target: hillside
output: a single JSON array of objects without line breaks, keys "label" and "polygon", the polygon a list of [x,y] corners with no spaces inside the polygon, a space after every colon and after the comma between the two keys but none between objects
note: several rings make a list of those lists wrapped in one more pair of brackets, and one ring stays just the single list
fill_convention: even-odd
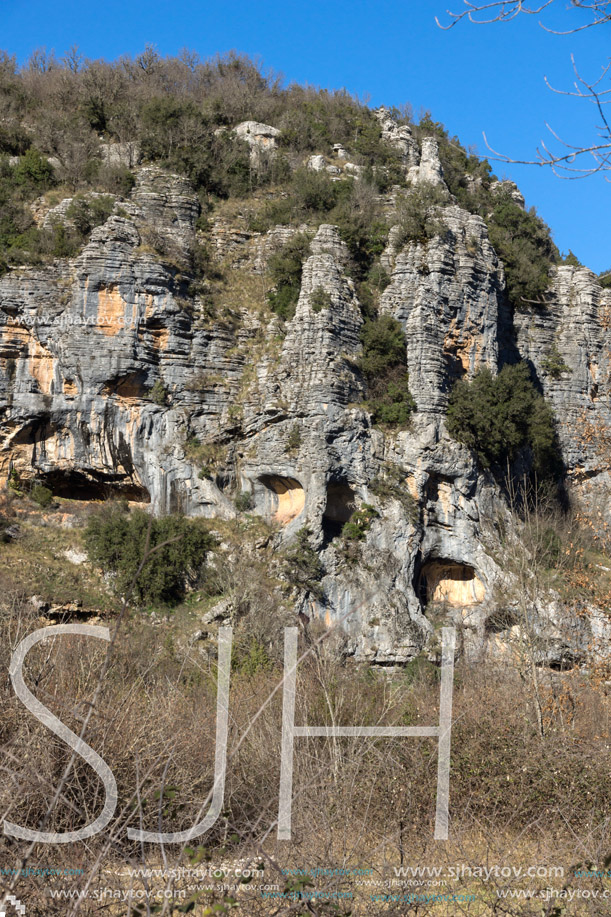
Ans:
[{"label": "hillside", "polygon": [[[557,250],[550,231],[516,188],[426,114],[416,121],[407,110],[371,109],[345,93],[284,85],[236,54],[205,63],[187,57],[161,59],[150,48],[141,57],[109,63],[38,58],[19,71],[8,57],[0,61],[0,372],[3,497],[1,562],[7,647],[35,623],[129,621],[106,702],[124,708],[129,736],[146,743],[135,710],[176,709],[202,740],[198,709],[211,727],[219,626],[233,625],[240,729],[282,668],[284,626],[300,626],[303,647],[321,646],[307,671],[304,717],[417,725],[435,719],[441,626],[457,628],[458,706],[466,720],[456,733],[457,820],[476,858],[493,843],[468,832],[497,806],[509,823],[503,844],[524,828],[533,811],[550,836],[568,819],[586,833],[608,801],[604,763],[575,777],[608,746],[608,674],[611,495],[611,290],[607,281]],[[429,831],[436,762],[393,739],[396,767],[419,775],[429,797],[421,807],[393,785],[392,767],[382,771],[379,818],[389,823],[402,861],[410,825]],[[216,826],[212,848],[259,857],[255,802],[274,763],[248,745],[242,753],[256,776],[232,783],[224,839]],[[205,777],[191,766],[198,746],[186,727],[180,731],[172,780],[191,794],[182,808],[167,804],[168,821],[187,824],[212,773],[208,754]],[[160,773],[173,726],[164,711],[143,764]],[[132,753],[110,741],[123,792],[134,781]],[[511,770],[528,800],[512,822],[504,768]],[[340,798],[334,781],[329,803],[366,818],[361,799]],[[471,703],[485,706],[489,692],[507,720],[467,712]],[[13,698],[6,697],[7,742],[19,737]],[[373,776],[375,765],[347,753],[345,767]],[[309,827],[301,826],[308,855],[324,858]],[[377,847],[369,836],[349,839],[366,859]],[[339,768],[337,747],[325,741],[325,767]],[[67,654],[66,685],[80,684],[77,664]],[[138,677],[129,705],[121,693],[131,672]],[[270,706],[264,728],[277,729],[281,710]],[[165,545],[139,569],[148,545]],[[324,686],[335,679],[337,708]],[[574,862],[568,840],[561,861]],[[511,728],[523,737],[513,748]]]}]

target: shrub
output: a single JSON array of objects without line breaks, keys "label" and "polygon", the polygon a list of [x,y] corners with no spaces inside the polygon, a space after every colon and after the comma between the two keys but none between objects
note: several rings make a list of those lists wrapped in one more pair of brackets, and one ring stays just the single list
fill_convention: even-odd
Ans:
[{"label": "shrub", "polygon": [[409,242],[418,242],[423,243],[437,236],[445,234],[447,228],[435,213],[433,208],[447,202],[447,194],[435,186],[428,184],[423,184],[415,187],[408,192],[399,203],[397,212],[399,229],[394,241],[397,251]]},{"label": "shrub", "polygon": [[54,182],[53,168],[45,157],[36,149],[32,147],[25,152],[19,159],[13,170],[13,177],[15,184],[31,191],[40,192],[50,187]]},{"label": "shrub", "polygon": [[285,570],[288,581],[320,598],[323,593],[321,582],[324,572],[322,565],[316,552],[309,542],[311,534],[310,529],[304,526],[297,532],[294,543],[285,556]]},{"label": "shrub", "polygon": [[380,499],[396,499],[406,511],[408,517],[414,525],[419,521],[419,512],[418,503],[408,489],[406,473],[397,465],[393,463],[386,463],[380,473],[369,482],[369,490]]},{"label": "shrub", "polygon": [[549,351],[543,359],[541,365],[544,372],[555,379],[559,379],[565,373],[570,373],[571,370],[562,357],[555,342],[551,346]]},{"label": "shrub", "polygon": [[197,437],[193,435],[185,441],[185,453],[188,460],[200,466],[199,478],[212,478],[219,467],[226,460],[227,454],[227,447],[222,444],[213,442],[201,443]]},{"label": "shrub", "polygon": [[310,303],[312,310],[316,313],[320,313],[324,308],[326,309],[330,308],[333,304],[330,294],[321,287],[316,287],[310,295]]},{"label": "shrub", "polygon": [[608,270],[603,272],[599,276],[599,280],[602,288],[606,289],[611,288],[611,271]]},{"label": "shrub", "polygon": [[30,495],[31,499],[35,502],[42,508],[48,507],[53,501],[53,492],[47,487],[40,484],[35,484],[32,488]]},{"label": "shrub", "polygon": [[544,304],[544,296],[549,286],[551,265],[558,260],[558,252],[551,238],[549,229],[532,208],[528,211],[523,210],[508,194],[495,195],[493,210],[487,219],[490,240],[505,268],[508,296],[514,307],[520,309],[527,308],[529,303]]},{"label": "shrub", "polygon": [[573,252],[569,249],[568,254],[562,257],[562,264],[564,265],[576,267],[583,267],[582,263]]},{"label": "shrub", "polygon": [[550,408],[532,384],[526,363],[505,366],[496,377],[486,367],[477,372],[471,381],[460,380],[451,392],[447,416],[447,426],[449,434],[475,451],[484,468],[501,468],[509,462],[513,462],[524,447],[529,447],[532,452],[534,470],[543,478],[559,472],[559,466],[553,415]]},{"label": "shrub", "polygon": [[346,540],[359,541],[364,539],[366,534],[370,527],[373,520],[379,516],[378,512],[370,504],[364,503],[359,509],[354,512],[342,528],[342,537]]},{"label": "shrub", "polygon": [[352,181],[334,209],[329,216],[329,221],[337,226],[341,237],[348,247],[351,258],[351,272],[356,281],[363,281],[367,276],[375,260],[384,250],[388,234],[388,226],[384,217],[374,185],[362,177],[357,180]]},{"label": "shrub", "polygon": [[162,380],[157,379],[149,391],[147,397],[154,403],[163,407],[167,402],[167,391]]},{"label": "shrub", "polygon": [[273,311],[285,320],[289,320],[293,317],[300,292],[303,263],[310,253],[310,240],[304,233],[297,233],[277,252],[270,257],[268,264],[268,269],[275,287],[268,295],[269,304]]},{"label": "shrub", "polygon": [[235,507],[238,512],[246,512],[252,509],[254,505],[253,497],[250,491],[241,491],[234,499],[234,503]]},{"label": "shrub", "polygon": [[292,189],[299,210],[305,214],[325,214],[332,210],[338,201],[341,194],[349,193],[351,182],[334,182],[326,171],[317,171],[306,168],[302,168],[295,171],[293,176]]},{"label": "shrub", "polygon": [[[184,598],[188,585],[196,582],[208,553],[217,543],[202,520],[173,515],[156,518],[141,510],[130,513],[119,507],[108,506],[90,517],[85,534],[85,542],[91,561],[114,575],[114,586],[119,595],[126,595],[133,583],[132,597],[139,604],[176,604]],[[150,550],[157,547],[138,574],[138,570],[145,555],[147,540]]]},{"label": "shrub", "polygon": [[287,439],[287,452],[296,452],[299,448],[301,444],[301,433],[298,425],[294,424],[289,431]]},{"label": "shrub", "polygon": [[73,224],[82,237],[86,237],[95,227],[106,222],[111,215],[114,205],[114,198],[110,195],[104,195],[92,197],[77,196],[72,201],[66,212],[67,217]]},{"label": "shrub", "polygon": [[416,406],[409,389],[409,380],[406,368],[406,345],[404,332],[399,322],[388,315],[383,315],[374,319],[365,321],[361,329],[362,355],[357,364],[367,381],[369,396],[367,406],[375,423],[403,428],[408,425],[412,414]]}]

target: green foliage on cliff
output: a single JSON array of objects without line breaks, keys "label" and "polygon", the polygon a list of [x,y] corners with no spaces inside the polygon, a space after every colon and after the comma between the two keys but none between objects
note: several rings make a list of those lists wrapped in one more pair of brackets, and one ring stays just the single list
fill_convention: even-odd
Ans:
[{"label": "green foliage on cliff", "polygon": [[501,186],[491,187],[495,177],[487,160],[481,159],[472,151],[467,151],[456,137],[450,137],[444,126],[426,114],[420,121],[416,131],[418,137],[433,136],[439,141],[439,153],[446,184],[460,206],[483,217],[486,222],[492,244],[505,267],[508,296],[514,308],[522,310],[545,305],[545,293],[549,286],[550,268],[560,261],[560,254],[552,239],[549,228],[537,214],[535,208],[524,210]]},{"label": "green foliage on cliff", "polygon": [[[132,600],[142,605],[159,604],[174,605],[184,598],[188,585],[197,581],[208,553],[217,544],[203,521],[175,515],[154,517],[141,510],[126,512],[123,506],[109,505],[90,517],[85,534],[85,544],[92,562],[113,575],[114,588],[119,595],[126,595],[133,586]],[[150,555],[140,571],[140,566],[148,551]]]},{"label": "green foliage on cliff", "polygon": [[446,228],[435,208],[448,203],[448,194],[433,186],[425,184],[411,189],[398,203],[398,231],[394,240],[395,248],[399,251],[407,242],[418,242],[423,243],[433,238],[445,234]]},{"label": "green foliage on cliff", "polygon": [[571,373],[571,370],[564,360],[560,352],[556,343],[554,342],[541,362],[541,366],[545,373],[556,379],[560,379],[564,373]]},{"label": "green foliage on cliff", "polygon": [[298,233],[289,239],[285,245],[271,256],[268,262],[268,270],[274,286],[268,295],[269,304],[273,311],[285,320],[289,320],[293,317],[299,296],[303,264],[310,252],[310,241],[306,234]]},{"label": "green foliage on cliff", "polygon": [[[22,70],[5,54],[0,61],[0,97],[3,101],[0,135],[0,271],[12,263],[37,263],[46,258],[74,256],[91,231],[68,224],[40,233],[27,205],[59,181],[73,194],[93,190],[126,196],[135,178],[126,166],[108,163],[102,144],[137,143],[145,163],[154,163],[189,177],[206,211],[222,198],[247,198],[268,188],[267,200],[250,215],[250,229],[261,232],[279,223],[316,225],[325,220],[336,225],[351,254],[351,272],[365,299],[376,299],[367,277],[386,244],[389,223],[400,222],[398,244],[427,240],[446,231],[434,205],[448,202],[439,191],[412,188],[391,217],[378,195],[407,184],[401,152],[383,139],[379,121],[371,109],[344,91],[333,92],[295,85],[283,86],[279,76],[264,72],[256,62],[234,53],[206,61],[193,54],[164,58],[149,46],[139,56],[112,61],[80,61],[78,67],[39,50]],[[489,163],[466,149],[427,113],[414,125],[409,116],[393,113],[410,126],[417,140],[432,135],[438,140],[446,184],[460,206],[485,218],[493,245],[505,265],[509,297],[516,309],[544,303],[551,265],[560,259],[548,229],[532,209],[525,212],[502,188],[494,187]],[[231,130],[245,120],[260,121],[280,129],[276,156],[261,148],[253,159],[248,143]],[[332,156],[335,143],[343,145],[352,161],[361,167],[360,178],[304,168],[305,156],[314,152]],[[295,296],[285,290],[276,301],[280,314],[290,315]],[[96,225],[78,204],[76,223]],[[20,157],[10,166],[9,155]]]},{"label": "green foliage on cliff", "polygon": [[371,526],[374,519],[378,518],[379,514],[371,504],[364,503],[359,509],[355,510],[348,521],[343,525],[341,534],[344,540],[351,541],[360,541],[364,539]]},{"label": "green foliage on cliff", "polygon": [[285,567],[288,581],[309,592],[316,596],[321,596],[323,592],[321,581],[325,573],[317,553],[310,543],[311,530],[304,526],[297,533],[294,541],[285,554]]},{"label": "green foliage on cliff", "polygon": [[362,326],[361,337],[363,352],[357,364],[366,379],[368,387],[368,396],[367,406],[375,423],[397,427],[404,427],[408,425],[412,414],[416,406],[409,390],[406,357],[406,345],[404,332],[399,322],[387,314],[371,319],[366,319]]},{"label": "green foliage on cliff", "polygon": [[486,367],[477,372],[471,381],[461,380],[455,386],[450,397],[447,415],[447,427],[450,434],[475,452],[484,468],[496,467],[505,472],[507,463],[512,463],[526,446],[531,450],[533,468],[541,478],[558,472],[558,456],[553,414],[543,397],[535,390],[526,363],[505,366],[496,377]]},{"label": "green foliage on cliff", "polygon": [[508,194],[501,193],[495,196],[493,209],[487,220],[491,243],[504,264],[509,298],[515,308],[522,309],[531,305],[545,305],[545,294],[549,286],[551,266],[559,260],[558,251],[552,240],[549,229],[533,208],[527,211],[514,202]]}]

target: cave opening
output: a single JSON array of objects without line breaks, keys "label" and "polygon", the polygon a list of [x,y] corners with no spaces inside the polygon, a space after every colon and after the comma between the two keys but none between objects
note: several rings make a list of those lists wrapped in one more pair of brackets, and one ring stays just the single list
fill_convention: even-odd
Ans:
[{"label": "cave opening", "polygon": [[283,525],[287,525],[301,514],[305,505],[305,492],[300,482],[293,478],[273,475],[263,475],[259,480],[261,487],[255,497],[257,508],[262,514]]},{"label": "cave opening", "polygon": [[345,481],[330,483],[327,489],[327,498],[322,520],[323,542],[325,546],[340,534],[345,523],[349,521],[356,507],[355,494],[352,488]]},{"label": "cave opening", "polygon": [[432,602],[443,602],[454,607],[473,605],[482,602],[485,596],[485,588],[482,580],[478,577],[474,567],[465,563],[443,558],[438,558],[427,561],[422,567],[417,580],[417,587],[416,591],[423,607]]},{"label": "cave opening", "polygon": [[54,496],[83,501],[97,501],[120,497],[132,502],[150,503],[150,494],[146,488],[127,477],[118,475],[107,475],[99,474],[90,476],[75,470],[65,470],[55,469],[38,477],[37,482],[45,485],[53,492]]}]

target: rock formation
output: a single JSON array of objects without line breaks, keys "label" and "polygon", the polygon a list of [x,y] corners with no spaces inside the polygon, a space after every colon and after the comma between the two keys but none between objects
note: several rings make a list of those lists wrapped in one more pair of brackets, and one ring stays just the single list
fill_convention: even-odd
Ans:
[{"label": "rock formation", "polygon": [[[506,299],[504,269],[490,243],[484,221],[450,201],[439,209],[448,232],[426,242],[410,242],[397,252],[390,243],[382,261],[392,274],[379,306],[405,329],[410,388],[418,408],[410,429],[390,435],[375,427],[364,407],[364,382],[355,364],[360,352],[361,309],[347,267],[347,250],[334,225],[319,225],[306,260],[297,308],[283,335],[277,315],[250,305],[241,286],[221,315],[208,312],[205,292],[190,282],[199,203],[187,180],[150,167],[138,169],[135,190],[92,235],[79,257],[38,268],[13,269],[0,279],[2,433],[1,468],[5,481],[12,470],[47,483],[57,494],[86,499],[122,494],[161,513],[180,510],[189,514],[228,518],[235,515],[234,493],[250,492],[255,511],[274,524],[278,549],[306,525],[323,565],[322,595],[297,594],[296,611],[342,625],[347,652],[384,665],[412,659],[434,630],[423,610],[429,601],[442,602],[464,627],[464,651],[476,654],[484,648],[492,591],[503,575],[484,537],[487,525],[505,510],[499,487],[470,451],[447,436],[444,421],[449,392],[455,380],[486,366],[494,372],[517,355],[529,361],[560,422],[559,435],[570,482],[609,513],[611,295],[586,268],[557,267],[547,308],[511,315]],[[236,219],[231,226],[219,219],[210,229],[212,255],[264,291],[266,259],[297,230],[282,226],[261,235]],[[379,110],[383,136],[402,151],[411,182],[444,186],[436,141],[428,138],[420,151],[410,131]],[[352,563],[336,534],[362,503],[377,510],[358,547],[359,563]],[[278,130],[246,121],[235,129],[256,154],[274,147]],[[213,456],[204,474],[189,448],[195,441]],[[326,306],[313,308],[314,291],[325,293]],[[382,492],[375,482],[381,480],[396,482]]]}]

